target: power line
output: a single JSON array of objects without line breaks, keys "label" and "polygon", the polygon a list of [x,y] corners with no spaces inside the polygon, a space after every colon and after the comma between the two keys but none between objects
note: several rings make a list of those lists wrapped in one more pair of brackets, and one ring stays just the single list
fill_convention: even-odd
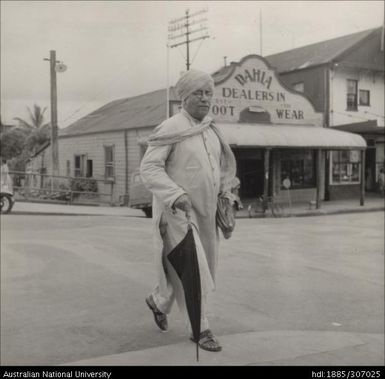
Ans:
[{"label": "power line", "polygon": [[98,97],[108,89],[110,88],[112,83],[113,83],[121,77],[123,73],[127,72],[127,68],[122,69],[119,74],[113,79],[101,90],[93,97],[88,101],[88,103],[84,103],[76,110],[61,122],[64,123],[71,118],[76,114],[82,110],[87,107],[89,102],[91,102],[98,98]]},{"label": "power line", "polygon": [[202,45],[204,40],[202,39],[193,58],[192,59],[191,64],[193,63]]},{"label": "power line", "polygon": [[184,54],[183,56],[183,54],[180,50],[178,46],[177,50],[182,57],[184,61],[186,58]]},{"label": "power line", "polygon": [[[195,41],[202,40],[209,38],[208,29],[205,23],[208,19],[192,19],[195,17],[204,13],[207,13],[208,9],[204,9],[191,14],[189,13],[189,9],[187,9],[184,16],[170,21],[168,29],[169,33],[168,37],[169,41],[172,40],[176,40],[180,38],[185,39],[181,42],[177,42],[171,45],[170,44],[170,48],[179,47],[177,46],[186,45],[186,66],[187,72],[190,68],[190,44]],[[195,38],[190,38],[191,34],[203,32],[206,31],[206,34],[200,36]]]}]

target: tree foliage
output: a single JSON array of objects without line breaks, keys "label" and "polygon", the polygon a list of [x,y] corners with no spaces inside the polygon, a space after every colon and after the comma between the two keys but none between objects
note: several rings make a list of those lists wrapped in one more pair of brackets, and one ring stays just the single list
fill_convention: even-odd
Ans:
[{"label": "tree foliage", "polygon": [[28,111],[30,118],[29,122],[19,117],[13,118],[18,122],[20,126],[32,129],[38,129],[43,127],[47,127],[49,125],[48,123],[44,123],[44,114],[47,108],[46,107],[42,108],[34,103],[34,107],[32,111],[28,106]]},{"label": "tree foliage", "polygon": [[18,117],[14,118],[18,124],[10,130],[6,131],[0,135],[1,156],[8,160],[12,159],[12,162],[17,166],[19,170],[24,167],[27,160],[37,149],[50,140],[50,124],[44,122],[44,114],[46,110],[46,107],[42,108],[35,104],[32,110],[28,107],[29,119],[28,121]]},{"label": "tree foliage", "polygon": [[1,152],[1,156],[7,160],[20,155],[24,151],[26,147],[26,143],[29,133],[25,130],[17,128],[12,128],[12,129],[1,134],[0,140]]},{"label": "tree foliage", "polygon": [[31,154],[35,152],[36,152],[37,149],[50,140],[50,130],[49,125],[44,125],[46,126],[41,127],[38,129],[32,131],[28,136],[26,140],[26,148]]}]

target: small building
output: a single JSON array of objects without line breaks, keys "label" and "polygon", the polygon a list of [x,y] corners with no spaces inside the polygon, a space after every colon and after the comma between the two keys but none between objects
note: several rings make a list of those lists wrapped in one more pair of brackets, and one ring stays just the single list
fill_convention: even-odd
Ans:
[{"label": "small building", "polygon": [[[58,144],[59,166],[59,176],[82,178],[92,178],[97,181],[98,193],[112,194],[99,199],[114,204],[127,204],[131,176],[138,167],[145,150],[144,146],[137,143],[150,132],[166,118],[167,95],[165,89],[141,95],[113,101],[96,110],[67,127],[59,130]],[[51,146],[48,146],[33,157],[30,162],[30,167],[34,167],[48,174],[52,173]],[[177,98],[172,88],[170,94],[171,102]]]},{"label": "small building", "polygon": [[[271,66],[279,73],[280,78],[285,85],[303,93],[310,99],[316,111],[324,114],[324,126],[354,133],[361,135],[367,142],[368,148],[364,157],[366,176],[366,191],[372,191],[376,190],[379,169],[384,167],[384,49],[384,27],[379,27],[286,51],[265,57]],[[353,196],[357,193],[357,185],[360,179],[358,174],[350,175],[351,171],[355,166],[358,158],[355,152],[331,151],[326,157],[326,198],[331,200]]]}]

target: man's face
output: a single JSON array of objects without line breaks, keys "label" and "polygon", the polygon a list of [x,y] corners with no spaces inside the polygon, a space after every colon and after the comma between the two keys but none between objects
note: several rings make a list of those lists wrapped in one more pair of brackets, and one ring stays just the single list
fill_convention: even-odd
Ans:
[{"label": "man's face", "polygon": [[213,96],[213,91],[211,86],[208,84],[195,91],[188,96],[184,101],[184,109],[193,117],[200,121],[208,114],[210,108],[212,96]]}]

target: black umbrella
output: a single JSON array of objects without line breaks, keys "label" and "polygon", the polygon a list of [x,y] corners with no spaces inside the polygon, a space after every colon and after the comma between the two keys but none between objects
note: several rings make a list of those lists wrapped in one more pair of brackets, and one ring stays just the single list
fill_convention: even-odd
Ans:
[{"label": "black umbrella", "polygon": [[181,281],[184,291],[186,305],[187,311],[191,325],[194,341],[196,342],[197,354],[197,361],[199,361],[199,346],[198,344],[200,335],[201,323],[201,288],[199,266],[194,238],[191,223],[189,222],[187,234],[183,239],[168,255],[168,259],[174,268]]}]

